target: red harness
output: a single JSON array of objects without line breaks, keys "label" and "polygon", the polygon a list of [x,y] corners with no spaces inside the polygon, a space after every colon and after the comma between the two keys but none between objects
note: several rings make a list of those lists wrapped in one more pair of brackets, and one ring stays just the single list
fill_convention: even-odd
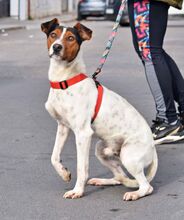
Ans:
[{"label": "red harness", "polygon": [[[56,89],[60,89],[64,90],[73,85],[89,77],[82,73],[79,74],[70,79],[59,82],[54,82],[50,81],[50,84],[51,88]],[[98,95],[96,104],[95,109],[95,111],[91,121],[91,123],[93,123],[100,109],[101,104],[102,102],[103,92],[103,88],[99,82],[95,81],[98,91]]]}]

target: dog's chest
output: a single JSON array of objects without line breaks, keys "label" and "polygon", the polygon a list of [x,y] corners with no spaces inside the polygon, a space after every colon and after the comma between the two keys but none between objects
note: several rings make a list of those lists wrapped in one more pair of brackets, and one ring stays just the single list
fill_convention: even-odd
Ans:
[{"label": "dog's chest", "polygon": [[[73,93],[69,91],[53,90],[51,88],[48,99],[45,105],[46,108],[50,115],[57,120],[61,121],[65,124],[67,125],[71,124],[72,119],[76,114],[76,109],[77,107],[75,103],[76,103],[76,101]],[[75,109],[74,107],[75,105]]]},{"label": "dog's chest", "polygon": [[90,102],[94,98],[90,98],[85,86],[81,84],[82,85],[75,85],[70,88],[66,90],[62,90],[50,89],[50,91],[48,99],[45,105],[45,106],[47,110],[53,118],[60,121],[68,127],[72,129],[77,127],[78,126],[83,123],[83,122],[86,118],[88,114],[92,114],[95,105],[94,101]]}]

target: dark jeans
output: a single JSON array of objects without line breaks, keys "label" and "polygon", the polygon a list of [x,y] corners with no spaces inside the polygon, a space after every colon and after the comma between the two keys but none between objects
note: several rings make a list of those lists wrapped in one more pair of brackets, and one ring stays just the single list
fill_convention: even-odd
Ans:
[{"label": "dark jeans", "polygon": [[130,22],[132,33],[134,46],[136,51],[144,64],[146,76],[149,85],[155,101],[157,113],[157,117],[162,118],[169,122],[173,122],[177,119],[177,115],[174,101],[178,102],[179,111],[184,112],[184,80],[176,64],[172,58],[163,50],[163,42],[167,26],[168,15],[168,11],[169,7],[166,3],[149,0],[128,0],[128,6]]}]

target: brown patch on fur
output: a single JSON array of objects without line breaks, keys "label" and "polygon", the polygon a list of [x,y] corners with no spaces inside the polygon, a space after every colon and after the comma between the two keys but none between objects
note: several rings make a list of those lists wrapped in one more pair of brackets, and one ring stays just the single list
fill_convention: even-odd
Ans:
[{"label": "brown patch on fur", "polygon": [[70,62],[75,59],[75,58],[77,55],[79,51],[80,47],[76,39],[76,37],[72,32],[68,31],[67,30],[63,38],[62,43],[64,47],[64,53],[62,59],[67,61]]},{"label": "brown patch on fur", "polygon": [[59,25],[59,20],[56,18],[53,19],[47,22],[41,24],[41,29],[45,34],[46,32],[47,37],[50,33],[51,32]]},{"label": "brown patch on fur", "polygon": [[56,29],[50,33],[48,37],[47,42],[48,50],[50,47],[54,42],[55,41],[61,36],[62,32],[62,30],[58,28],[59,29]]},{"label": "brown patch on fur", "polygon": [[[62,37],[61,42],[57,41],[57,43],[62,45],[63,47],[62,52],[55,55],[60,56],[61,60],[63,60],[69,62],[73,61],[76,57],[80,49],[80,46],[82,42],[86,40],[90,40],[92,36],[92,32],[90,29],[79,23],[78,23],[72,28],[69,27],[63,37]],[[51,46],[51,45],[62,36],[63,29],[65,27],[59,26],[59,20],[56,18],[52,20],[41,24],[41,28],[44,33],[46,33],[47,37],[47,46],[49,50]],[[52,57],[54,53],[50,56]]]},{"label": "brown patch on fur", "polygon": [[92,36],[92,31],[88,28],[80,23],[78,23],[74,26],[75,30],[76,28],[80,36],[83,41],[86,40],[90,40]]}]

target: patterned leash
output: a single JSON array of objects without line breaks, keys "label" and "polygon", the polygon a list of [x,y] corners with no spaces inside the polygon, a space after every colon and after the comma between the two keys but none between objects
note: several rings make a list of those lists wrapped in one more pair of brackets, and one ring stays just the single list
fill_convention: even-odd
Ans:
[{"label": "patterned leash", "polygon": [[116,36],[117,32],[120,22],[123,12],[126,6],[127,0],[122,0],[122,1],[117,17],[111,33],[109,37],[108,41],[106,45],[106,47],[100,60],[100,63],[98,67],[92,76],[93,79],[96,80],[97,76],[101,71],[105,63],[111,48],[114,40]]}]

